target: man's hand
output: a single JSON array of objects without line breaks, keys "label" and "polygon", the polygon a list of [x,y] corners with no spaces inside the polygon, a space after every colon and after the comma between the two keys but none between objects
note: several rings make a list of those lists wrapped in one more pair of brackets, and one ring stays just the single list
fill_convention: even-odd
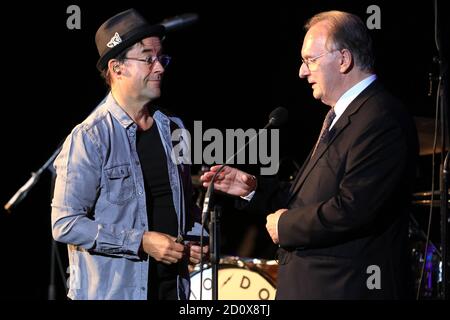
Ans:
[{"label": "man's hand", "polygon": [[[191,242],[187,244],[187,248],[189,249],[189,262],[194,265],[200,263],[201,255],[201,247],[197,244]],[[209,246],[205,245],[207,246],[203,246],[203,249],[204,261],[208,261],[209,259]]]},{"label": "man's hand", "polygon": [[266,224],[266,228],[272,240],[275,244],[279,244],[278,229],[278,223],[280,216],[285,212],[289,210],[287,209],[280,209],[273,213],[268,215],[266,219],[267,220]]},{"label": "man's hand", "polygon": [[[248,194],[256,189],[256,178],[253,176],[237,169],[227,166],[226,165],[216,178],[214,182],[214,189],[234,196],[247,196]],[[203,174],[200,178],[202,182],[204,187],[208,187],[210,184],[213,176],[218,170],[222,166],[218,165],[210,168],[210,171]]]},{"label": "man's hand", "polygon": [[160,261],[167,264],[177,263],[183,256],[184,247],[181,243],[176,243],[176,238],[159,232],[149,231],[151,232],[145,232],[142,241],[142,245],[141,247],[144,252],[153,257],[156,261]]}]

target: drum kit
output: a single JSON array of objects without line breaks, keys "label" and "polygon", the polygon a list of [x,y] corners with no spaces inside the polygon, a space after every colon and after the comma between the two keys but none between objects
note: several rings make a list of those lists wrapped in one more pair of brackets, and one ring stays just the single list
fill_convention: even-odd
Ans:
[{"label": "drum kit", "polygon": [[[443,258],[441,254],[442,246],[448,247],[448,241],[442,242],[441,237],[443,236],[441,226],[445,218],[442,220],[442,211],[446,210],[441,208],[442,204],[441,199],[442,194],[440,190],[430,190],[432,191],[417,192],[413,194],[412,202],[413,206],[410,216],[410,230],[409,235],[413,274],[415,281],[416,299],[441,299],[443,294]],[[419,155],[420,153],[419,169],[423,169],[423,175],[419,174],[418,182],[420,184],[422,176],[426,184],[430,183],[433,173],[430,167],[440,168],[436,163],[442,151],[442,147],[437,143],[441,134],[440,126],[436,124],[434,118],[414,117],[417,130],[419,142]],[[447,202],[446,207],[450,209],[450,190],[447,188]],[[421,167],[426,160],[428,170]],[[444,152],[448,151],[447,147]],[[435,134],[437,138],[435,142]]]},{"label": "drum kit", "polygon": [[[220,259],[218,274],[218,294],[219,300],[274,300],[276,292],[276,288],[278,265],[277,261],[237,257],[233,256],[226,256]],[[211,269],[209,265],[205,264],[203,271],[203,277],[201,280],[200,267],[198,264],[191,273],[191,293],[190,300],[207,300],[211,300],[212,294],[212,286]]]},{"label": "drum kit", "polygon": [[[415,281],[416,298],[421,299],[440,299],[442,294],[443,272],[442,257],[440,247],[439,212],[432,213],[436,210],[440,209],[440,193],[435,191],[433,192],[426,192],[418,192],[413,194],[413,201],[414,209],[410,216],[410,221],[409,238],[413,276]],[[428,210],[428,216],[419,210],[422,209]],[[429,231],[425,226],[429,224]]]}]

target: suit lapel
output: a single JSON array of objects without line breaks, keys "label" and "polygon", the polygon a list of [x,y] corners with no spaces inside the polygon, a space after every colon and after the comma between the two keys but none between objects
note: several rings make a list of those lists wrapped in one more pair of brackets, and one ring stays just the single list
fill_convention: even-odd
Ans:
[{"label": "suit lapel", "polygon": [[379,85],[377,80],[376,80],[357,96],[349,105],[332,128],[330,134],[330,139],[325,143],[319,143],[319,144],[315,153],[311,158],[312,151],[306,161],[307,162],[303,166],[304,170],[299,172],[291,188],[288,200],[288,205],[293,200],[307,178],[316,165],[318,161],[329,147],[351,122],[351,116],[359,110],[366,100],[379,90],[381,86]]}]

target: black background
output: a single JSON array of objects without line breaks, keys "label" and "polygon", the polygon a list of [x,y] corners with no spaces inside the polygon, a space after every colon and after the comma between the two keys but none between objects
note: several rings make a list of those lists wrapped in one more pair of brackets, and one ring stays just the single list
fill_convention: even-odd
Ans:
[{"label": "black background", "polygon": [[[290,112],[289,123],[281,130],[281,154],[286,163],[294,161],[301,163],[310,150],[319,132],[327,107],[314,100],[306,81],[299,79],[300,51],[304,32],[302,27],[307,18],[321,11],[336,9],[355,13],[365,21],[371,15],[365,12],[369,5],[376,4],[381,8],[381,30],[371,30],[375,46],[377,75],[391,91],[401,99],[414,116],[433,117],[435,98],[427,95],[429,88],[429,73],[436,70],[431,60],[435,54],[433,1],[416,2],[370,1],[282,1],[244,6],[244,1],[191,2],[183,4],[173,2],[127,1],[120,4],[110,1],[82,1],[40,2],[10,4],[1,11],[9,19],[2,19],[2,123],[0,127],[2,143],[2,179],[0,199],[3,206],[28,179],[31,172],[42,166],[73,127],[84,119],[105,96],[106,88],[95,67],[98,57],[94,40],[95,33],[100,24],[113,15],[131,7],[138,9],[150,22],[160,22],[165,18],[188,12],[197,12],[200,17],[198,23],[185,29],[169,34],[164,42],[165,51],[174,58],[164,77],[161,105],[180,116],[189,129],[195,120],[203,120],[203,128],[258,128],[264,125],[271,110],[278,106],[286,107]],[[27,196],[12,213],[0,212],[1,276],[0,298],[15,299],[46,299],[50,272],[51,235],[50,228],[50,195],[51,175],[46,171]],[[264,231],[265,217],[244,216],[227,207],[223,221],[223,254],[239,255],[247,226],[253,226],[257,234],[252,248],[245,251],[254,257],[272,259],[273,247]],[[416,191],[430,190],[431,156],[422,156]],[[66,28],[67,6],[77,4],[81,9],[81,30],[70,30]],[[445,52],[448,52],[448,19],[440,7],[439,14],[444,18],[440,25]],[[67,265],[65,245],[58,245],[65,269]],[[425,222],[426,209],[415,207],[414,212]],[[289,176],[292,166],[281,167],[282,178]],[[62,284],[58,283],[58,298],[62,298]]]}]

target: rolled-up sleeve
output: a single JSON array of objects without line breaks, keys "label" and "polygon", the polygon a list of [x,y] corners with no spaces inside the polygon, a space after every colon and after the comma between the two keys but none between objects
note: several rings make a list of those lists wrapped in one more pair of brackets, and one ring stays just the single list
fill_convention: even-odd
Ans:
[{"label": "rolled-up sleeve", "polygon": [[54,163],[57,176],[56,178],[53,198],[51,219],[53,236],[56,241],[75,245],[91,251],[105,254],[116,255],[128,258],[137,258],[144,230],[132,229],[127,229],[120,225],[99,223],[95,218],[94,208],[101,189],[102,165],[102,159],[99,151],[99,147],[83,126],[77,126],[66,140],[60,153]]}]

